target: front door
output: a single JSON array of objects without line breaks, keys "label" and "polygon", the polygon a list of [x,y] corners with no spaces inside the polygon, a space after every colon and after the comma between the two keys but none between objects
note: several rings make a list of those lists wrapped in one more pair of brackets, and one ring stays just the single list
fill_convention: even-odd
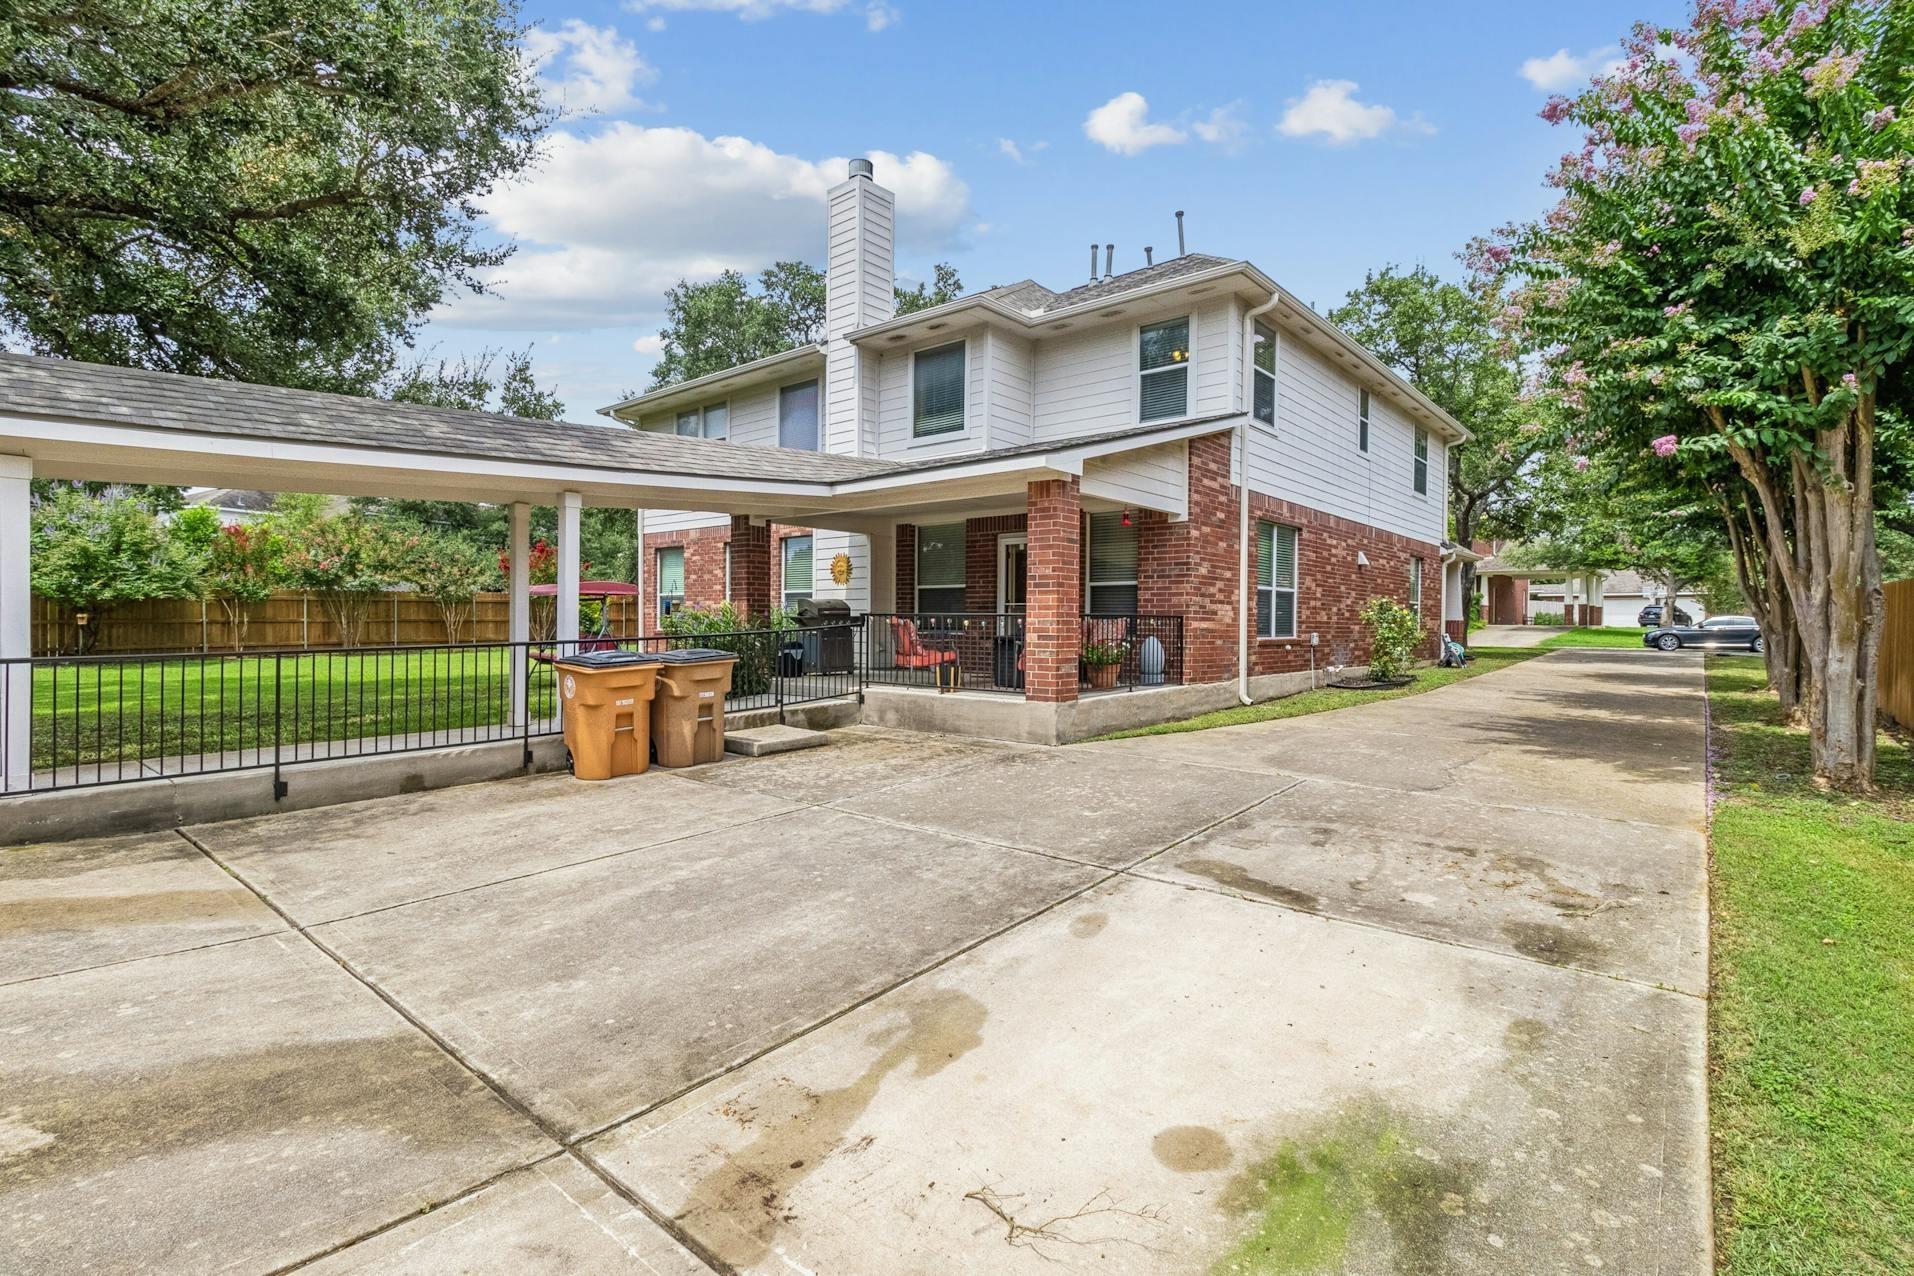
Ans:
[{"label": "front door", "polygon": [[1027,600],[1027,537],[1022,535],[999,537],[997,578],[998,586],[998,609],[999,613],[1020,615],[1025,612]]}]

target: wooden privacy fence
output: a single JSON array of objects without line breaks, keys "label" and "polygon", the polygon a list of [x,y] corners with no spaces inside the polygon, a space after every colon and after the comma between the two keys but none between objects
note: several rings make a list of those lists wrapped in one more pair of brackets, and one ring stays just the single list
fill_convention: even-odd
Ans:
[{"label": "wooden privacy fence", "polygon": [[1879,700],[1882,711],[1902,726],[1914,728],[1914,578],[1886,583],[1885,588],[1885,621],[1879,655]]},{"label": "wooden privacy fence", "polygon": [[[235,635],[219,600],[156,599],[116,606],[88,618],[97,632],[92,654],[235,650]],[[283,591],[251,607],[241,650],[326,648],[341,646],[339,630],[318,598],[301,592]],[[438,604],[427,595],[394,592],[377,597],[368,608],[360,645],[439,645],[449,642]],[[73,608],[35,596],[32,639],[34,655],[70,654],[77,649],[79,632]],[[461,643],[507,641],[510,599],[502,592],[478,594],[458,637]],[[605,599],[612,634],[622,637],[638,637],[638,600],[629,596]],[[533,598],[533,629],[550,631],[553,598]]]}]

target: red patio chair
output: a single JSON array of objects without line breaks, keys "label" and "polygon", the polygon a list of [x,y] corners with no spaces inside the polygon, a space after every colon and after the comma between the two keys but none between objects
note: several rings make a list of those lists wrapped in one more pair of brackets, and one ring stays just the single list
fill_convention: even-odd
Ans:
[{"label": "red patio chair", "polygon": [[925,647],[921,642],[915,622],[902,617],[892,617],[891,622],[894,649],[893,662],[895,667],[914,669],[934,668],[955,662],[958,654],[953,650],[936,650]]}]

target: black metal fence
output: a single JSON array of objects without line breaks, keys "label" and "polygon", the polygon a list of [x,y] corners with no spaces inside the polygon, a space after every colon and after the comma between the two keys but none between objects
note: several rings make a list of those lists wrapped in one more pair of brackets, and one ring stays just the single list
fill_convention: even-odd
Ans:
[{"label": "black metal fence", "polygon": [[[1025,683],[1026,616],[1022,614],[954,612],[950,613],[873,613],[867,617],[864,639],[868,660],[865,678],[869,684],[1022,693]],[[1079,672],[1081,684],[1090,690],[1178,684],[1184,680],[1183,617],[1131,614],[1083,617]]]},{"label": "black metal fence", "polygon": [[861,693],[861,627],[848,624],[801,630],[758,630],[649,638],[281,651],[237,654],[133,655],[0,661],[0,724],[14,724],[21,701],[28,703],[27,726],[0,728],[0,793],[16,794],[197,774],[271,768],[276,773],[299,763],[511,740],[530,740],[561,731],[555,663],[574,652],[612,648],[654,651],[707,647],[737,654],[727,712],[788,706]]}]

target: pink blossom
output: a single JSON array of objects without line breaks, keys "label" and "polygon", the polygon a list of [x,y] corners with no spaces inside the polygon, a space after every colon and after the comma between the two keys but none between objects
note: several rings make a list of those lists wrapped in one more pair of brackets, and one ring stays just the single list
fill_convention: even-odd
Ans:
[{"label": "pink blossom", "polygon": [[1808,187],[1803,189],[1798,197],[1798,203],[1804,207],[1812,204],[1817,197],[1817,193],[1813,187]]},{"label": "pink blossom", "polygon": [[1843,385],[1848,391],[1858,392],[1858,379],[1855,373],[1847,372],[1841,379]]},{"label": "pink blossom", "polygon": [[1584,456],[1579,456],[1574,459],[1573,464],[1575,469],[1578,473],[1584,472],[1589,468],[1590,462],[1588,458]]},{"label": "pink blossom", "polygon": [[1890,106],[1872,114],[1868,117],[1871,130],[1878,131],[1896,120],[1896,110]]},{"label": "pink blossom", "polygon": [[1678,445],[1677,437],[1671,434],[1660,437],[1652,441],[1651,446],[1656,455],[1664,458],[1671,456],[1676,452]]},{"label": "pink blossom", "polygon": [[1540,117],[1551,124],[1558,124],[1567,116],[1572,105],[1570,99],[1560,95],[1554,95],[1549,98],[1540,112]]},{"label": "pink blossom", "polygon": [[1673,318],[1688,313],[1692,305],[1692,301],[1684,301],[1680,303],[1664,307],[1663,313],[1665,317]]}]

